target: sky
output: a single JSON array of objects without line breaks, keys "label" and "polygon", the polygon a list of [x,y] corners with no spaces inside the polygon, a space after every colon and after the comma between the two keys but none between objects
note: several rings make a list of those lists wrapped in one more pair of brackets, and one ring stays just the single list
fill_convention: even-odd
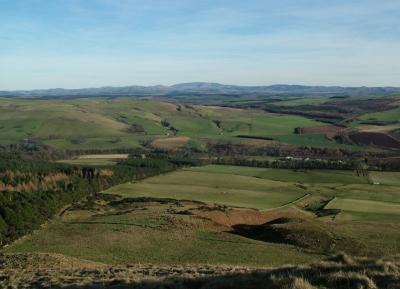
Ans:
[{"label": "sky", "polygon": [[293,84],[316,85],[365,86],[400,86],[400,0],[394,0],[160,0],[0,0],[0,90],[34,89],[63,87],[74,88],[108,86],[172,84],[198,81],[245,85]]}]

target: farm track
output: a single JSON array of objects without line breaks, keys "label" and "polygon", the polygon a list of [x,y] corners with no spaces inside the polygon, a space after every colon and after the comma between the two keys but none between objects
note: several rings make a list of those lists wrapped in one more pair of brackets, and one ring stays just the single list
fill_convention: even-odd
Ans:
[{"label": "farm track", "polygon": [[312,194],[308,193],[303,196],[284,205],[273,208],[265,209],[259,211],[263,212],[267,212],[272,211],[289,207],[296,204],[296,203],[301,201],[307,198]]}]

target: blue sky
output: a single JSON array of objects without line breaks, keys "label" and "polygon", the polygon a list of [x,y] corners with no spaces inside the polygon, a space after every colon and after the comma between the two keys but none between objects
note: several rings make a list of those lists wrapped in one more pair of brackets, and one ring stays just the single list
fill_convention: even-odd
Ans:
[{"label": "blue sky", "polygon": [[112,85],[116,86],[136,84],[145,85],[200,81],[207,81],[231,84],[254,85],[282,83],[359,86],[400,86],[400,1],[396,0],[228,0],[26,0],[0,0],[0,90],[64,87],[71,88]]}]

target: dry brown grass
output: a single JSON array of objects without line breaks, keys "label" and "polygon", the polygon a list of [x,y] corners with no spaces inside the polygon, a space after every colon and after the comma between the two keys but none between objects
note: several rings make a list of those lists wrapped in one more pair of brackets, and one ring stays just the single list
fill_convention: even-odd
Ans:
[{"label": "dry brown grass", "polygon": [[361,132],[369,132],[386,133],[400,128],[400,125],[398,124],[392,124],[390,125],[363,125],[358,127],[358,130]]},{"label": "dry brown grass", "polygon": [[337,289],[375,289],[382,288],[393,289],[400,288],[400,258],[384,259],[377,260],[362,258],[354,258],[344,255],[340,255],[315,264],[300,266],[288,266],[276,268],[257,268],[204,265],[178,266],[159,266],[138,264],[121,267],[114,267],[103,264],[80,260],[59,255],[41,254],[0,255],[0,288],[78,288],[82,289],[95,288],[168,288],[173,289],[232,288],[307,289]]},{"label": "dry brown grass", "polygon": [[129,156],[129,154],[91,154],[89,155],[82,155],[77,158],[78,159],[127,159]]},{"label": "dry brown grass", "polygon": [[172,150],[177,148],[182,147],[186,145],[190,139],[189,137],[184,136],[180,136],[178,137],[162,138],[154,140],[151,144],[152,146],[156,148],[168,150]]},{"label": "dry brown grass", "polygon": [[299,278],[295,278],[290,286],[289,286],[285,288],[292,289],[311,289],[315,288],[306,280],[301,277]]}]

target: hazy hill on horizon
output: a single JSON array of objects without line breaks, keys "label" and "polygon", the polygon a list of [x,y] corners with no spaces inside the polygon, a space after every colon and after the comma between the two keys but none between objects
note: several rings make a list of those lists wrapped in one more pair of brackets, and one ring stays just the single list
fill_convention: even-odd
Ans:
[{"label": "hazy hill on horizon", "polygon": [[382,96],[396,94],[400,93],[400,87],[365,87],[319,86],[293,85],[281,84],[263,86],[251,86],[227,85],[218,83],[200,82],[193,82],[189,83],[181,83],[169,86],[162,85],[146,86],[135,85],[118,87],[108,86],[93,88],[67,89],[59,88],[47,89],[0,91],[0,97],[44,98],[68,98],[91,97],[123,97],[121,96],[134,97],[156,96],[165,97],[177,97],[190,94],[195,95],[241,95],[245,94],[252,95],[275,96],[285,95],[302,96],[324,95],[331,96]]}]

